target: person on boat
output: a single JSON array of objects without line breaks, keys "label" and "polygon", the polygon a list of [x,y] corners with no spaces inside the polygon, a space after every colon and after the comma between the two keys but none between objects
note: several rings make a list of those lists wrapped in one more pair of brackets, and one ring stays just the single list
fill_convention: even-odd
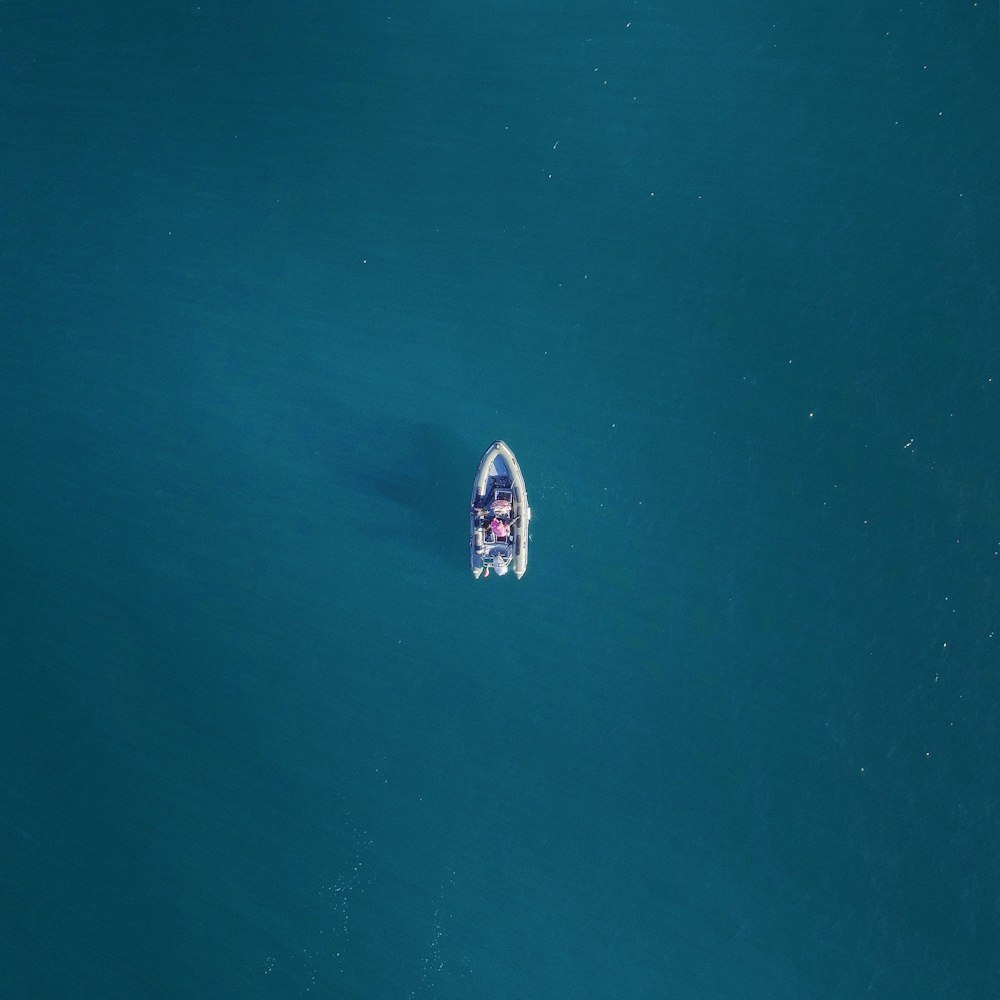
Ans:
[{"label": "person on boat", "polygon": [[511,501],[507,499],[494,499],[489,509],[496,515],[508,515],[511,513],[512,507]]},{"label": "person on boat", "polygon": [[510,530],[510,525],[495,515],[489,525],[489,528],[497,539],[505,539],[509,536]]}]

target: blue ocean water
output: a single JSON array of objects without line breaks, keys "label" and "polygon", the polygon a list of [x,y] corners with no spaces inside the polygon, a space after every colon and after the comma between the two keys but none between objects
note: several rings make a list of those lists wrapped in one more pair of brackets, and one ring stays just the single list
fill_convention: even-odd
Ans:
[{"label": "blue ocean water", "polygon": [[[723,998],[996,997],[1000,971],[997,673],[1000,580],[999,23],[986,5],[927,3],[792,11],[756,4],[343,5],[299,1],[131,9],[100,2],[72,10],[10,2],[2,18],[0,326],[4,469],[0,641],[1,832],[0,999],[188,997]],[[528,575],[474,582],[467,568],[467,505],[478,456],[498,436],[518,453],[534,511]]]}]

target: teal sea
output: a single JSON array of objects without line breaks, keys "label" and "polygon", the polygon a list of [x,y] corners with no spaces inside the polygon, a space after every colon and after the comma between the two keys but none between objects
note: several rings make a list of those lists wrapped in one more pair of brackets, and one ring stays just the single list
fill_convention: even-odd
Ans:
[{"label": "teal sea", "polygon": [[[57,5],[11,0],[0,11],[0,457],[0,1000],[244,1000],[309,997],[402,1000],[998,1000],[1000,979],[1000,24],[995,4],[944,0],[856,5],[586,0],[582,3],[216,2]],[[468,566],[468,503],[477,460],[495,437],[517,452],[534,510],[526,577],[473,581]]]}]

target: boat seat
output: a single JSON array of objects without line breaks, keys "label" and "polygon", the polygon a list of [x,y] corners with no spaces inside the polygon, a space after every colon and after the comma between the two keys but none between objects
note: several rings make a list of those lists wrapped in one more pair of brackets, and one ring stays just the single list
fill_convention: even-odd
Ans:
[{"label": "boat seat", "polygon": [[513,496],[511,491],[507,490],[496,490],[491,498],[488,509],[488,517],[497,516],[504,520],[508,520],[513,511]]}]

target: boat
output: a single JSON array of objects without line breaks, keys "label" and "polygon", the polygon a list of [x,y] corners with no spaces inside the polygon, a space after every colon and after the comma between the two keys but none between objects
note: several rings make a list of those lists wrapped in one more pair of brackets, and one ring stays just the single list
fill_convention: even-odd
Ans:
[{"label": "boat", "polygon": [[489,576],[491,570],[502,577],[511,569],[519,580],[527,570],[530,511],[524,479],[514,453],[503,440],[493,442],[482,456],[474,482],[470,512],[470,558],[472,574],[476,579]]}]

